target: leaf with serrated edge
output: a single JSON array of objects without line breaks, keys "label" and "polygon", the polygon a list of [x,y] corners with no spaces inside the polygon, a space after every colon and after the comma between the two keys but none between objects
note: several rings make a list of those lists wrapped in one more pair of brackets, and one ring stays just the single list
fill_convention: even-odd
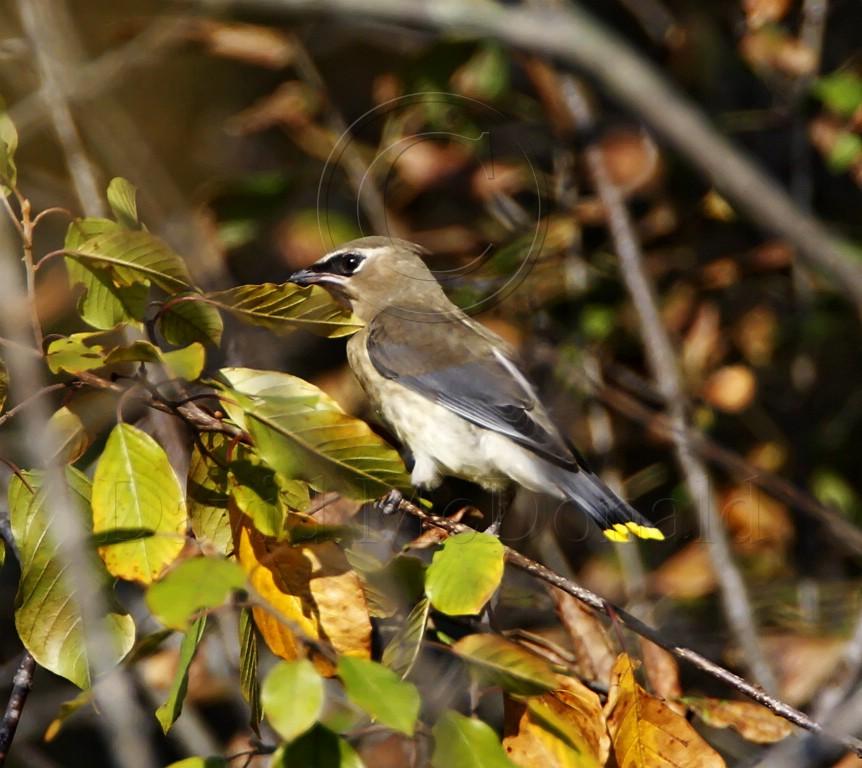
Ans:
[{"label": "leaf with serrated edge", "polygon": [[432,729],[432,735],[434,739],[434,749],[431,759],[431,768],[515,768],[515,764],[508,759],[493,729],[487,724],[480,720],[467,717],[451,710],[446,710]]},{"label": "leaf with serrated edge", "polygon": [[[107,330],[125,322],[139,328],[144,316],[149,290],[149,280],[126,286],[115,283],[110,272],[101,268],[92,266],[67,256],[65,260],[70,285],[81,284],[85,290],[78,303],[78,311],[84,321],[92,327]],[[87,239],[121,228],[116,222],[107,219],[90,218],[73,221],[68,227],[64,248],[73,251]]]},{"label": "leaf with serrated edge", "polygon": [[517,645],[499,636],[488,634],[474,634],[463,637],[452,646],[452,650],[469,664],[476,674],[485,684],[498,685],[510,693],[528,696],[540,694],[556,687],[556,679],[550,667],[546,661]]},{"label": "leaf with serrated edge", "polygon": [[150,233],[142,230],[134,231],[119,228],[88,238],[72,249],[67,248],[66,255],[89,266],[109,270],[117,284],[126,286],[138,283],[152,282],[170,294],[189,290],[193,287],[190,276],[182,259],[162,241]]},{"label": "leaf with serrated edge", "polygon": [[161,726],[163,733],[167,734],[173,724],[181,714],[188,686],[189,669],[206,628],[207,616],[202,616],[197,619],[184,636],[180,648],[178,666],[167,699],[156,711],[155,715]]},{"label": "leaf with serrated edge", "polygon": [[409,736],[413,734],[421,703],[419,692],[413,684],[403,680],[388,667],[368,659],[340,656],[338,663],[338,674],[342,681],[348,698],[380,723]]},{"label": "leaf with serrated edge", "polygon": [[402,678],[406,678],[409,674],[418,657],[424,635],[430,609],[430,600],[423,598],[411,611],[400,628],[392,638],[384,650],[382,656],[382,662]]},{"label": "leaf with serrated edge", "polygon": [[613,669],[612,680],[605,711],[616,760],[620,768],[677,768],[682,765],[692,768],[725,768],[725,761],[703,739],[684,717],[671,710],[665,702],[649,694],[636,682],[633,663],[628,655],[624,653],[619,655]]},{"label": "leaf with serrated edge", "polygon": [[[302,638],[296,636],[298,631],[314,641],[325,637],[337,653],[368,658],[371,650],[371,624],[367,606],[359,577],[349,566],[342,550],[331,541],[296,547],[262,535],[243,522],[236,533],[238,558],[246,572],[251,586],[264,604],[252,607],[255,622],[269,648],[275,655],[288,660],[300,658]],[[322,674],[331,675],[334,671],[330,663],[322,656],[314,656],[313,661]]]},{"label": "leaf with serrated edge", "polygon": [[96,469],[93,485],[94,532],[120,528],[147,528],[154,531],[153,537],[101,549],[100,553],[110,573],[115,576],[148,584],[154,580],[177,556],[184,547],[187,516],[182,490],[164,451],[150,436],[133,426],[121,422],[112,430]]},{"label": "leaf with serrated edge", "polygon": [[110,182],[107,189],[107,199],[112,212],[120,225],[129,229],[136,229],[139,223],[136,198],[137,192],[136,187],[127,180],[121,177],[115,177]]},{"label": "leaf with serrated edge", "polygon": [[426,574],[426,592],[435,608],[449,615],[470,615],[479,613],[500,584],[504,569],[504,549],[498,538],[488,534],[477,532],[463,532],[447,538],[440,549],[435,553]]},{"label": "leaf with serrated edge", "polygon": [[183,561],[147,590],[146,603],[154,616],[168,627],[185,631],[189,622],[197,611],[213,609],[223,604],[232,591],[243,588],[246,580],[244,570],[233,561],[209,557],[196,557]]},{"label": "leaf with serrated edge", "polygon": [[774,714],[763,706],[753,702],[740,701],[701,697],[684,697],[680,700],[691,709],[704,723],[715,728],[732,728],[749,741],[756,743],[772,743],[782,740],[793,732],[793,728],[788,721]]},{"label": "leaf with serrated edge", "polygon": [[[240,380],[240,387],[226,391],[222,401],[232,417],[240,409],[242,421],[249,431],[260,455],[269,465],[288,479],[303,479],[319,490],[335,490],[350,498],[361,501],[381,496],[394,487],[409,490],[410,481],[399,455],[362,421],[345,415],[334,402],[318,389],[296,377],[270,372],[263,378],[273,384],[260,391],[261,378],[249,375],[248,369],[224,369],[220,373],[232,383],[232,378]],[[259,392],[241,388],[246,381]]]},{"label": "leaf with serrated edge", "polygon": [[316,286],[303,288],[291,283],[274,284],[266,283],[239,286],[223,291],[208,294],[207,299],[215,305],[232,313],[245,322],[264,327],[281,335],[301,328],[333,338],[353,334],[363,326],[359,320],[336,303],[326,291]]},{"label": "leaf with serrated edge", "polygon": [[287,741],[291,741],[307,731],[318,721],[323,708],[325,692],[323,680],[311,662],[305,659],[299,659],[294,661],[282,661],[271,670],[264,681],[261,692],[263,710],[269,722],[278,734]]},{"label": "leaf with serrated edge", "polygon": [[[65,575],[65,568],[59,560],[58,549],[52,529],[53,517],[42,490],[43,478],[42,473],[28,472],[24,475],[30,488],[16,475],[9,484],[9,509],[12,532],[21,554],[21,576],[16,597],[15,624],[21,641],[41,666],[85,689],[90,682],[82,620],[74,586]],[[108,632],[113,641],[113,661],[118,661],[126,655],[134,643],[134,620],[128,615],[113,613],[107,616]],[[69,502],[81,516],[82,524],[89,526],[90,512],[90,483],[83,474],[71,467],[65,470]],[[94,567],[98,568],[98,562],[93,555]]]}]

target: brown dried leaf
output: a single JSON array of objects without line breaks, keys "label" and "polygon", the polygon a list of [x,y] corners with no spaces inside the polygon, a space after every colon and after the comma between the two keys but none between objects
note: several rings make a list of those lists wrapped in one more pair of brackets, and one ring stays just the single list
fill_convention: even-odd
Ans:
[{"label": "brown dried leaf", "polygon": [[558,675],[559,689],[530,699],[525,703],[507,699],[503,746],[512,761],[525,768],[536,766],[551,768],[586,768],[605,765],[608,757],[610,742],[599,697],[574,678]]},{"label": "brown dried leaf", "polygon": [[205,19],[196,19],[190,29],[188,37],[205,45],[212,55],[242,61],[249,64],[274,69],[280,69],[287,66],[294,60],[295,48],[291,37],[269,26],[240,23],[230,23]]},{"label": "brown dried leaf", "polygon": [[682,343],[681,366],[687,375],[696,380],[700,380],[705,370],[711,367],[711,363],[718,360],[723,353],[723,345],[720,324],[721,319],[719,309],[713,302],[703,302],[698,308],[693,321]]},{"label": "brown dried leaf", "polygon": [[635,680],[634,666],[627,654],[620,654],[614,667],[612,682],[605,711],[614,751],[619,768],[713,768],[724,768],[726,762],[703,739],[685,719],[669,708],[665,702],[648,694]]},{"label": "brown dried leaf", "polygon": [[555,604],[556,611],[570,639],[577,661],[576,667],[579,675],[586,679],[608,684],[616,655],[615,647],[600,619],[592,611],[571,595],[556,588],[550,588],[549,592]]},{"label": "brown dried leaf", "polygon": [[746,23],[749,29],[757,29],[767,24],[780,21],[787,13],[792,3],[792,0],[744,0],[743,4],[746,17]]},{"label": "brown dried leaf", "polygon": [[759,305],[744,313],[734,325],[733,332],[733,338],[735,343],[752,365],[759,366],[768,364],[771,360],[775,345],[778,327],[778,321],[775,312],[765,305]]},{"label": "brown dried leaf", "polygon": [[682,695],[678,664],[673,655],[663,648],[640,636],[639,641],[646,677],[653,694],[665,700],[669,707],[679,714],[684,714],[686,708],[674,700]]},{"label": "brown dried leaf", "polygon": [[[364,591],[359,576],[351,569],[343,552],[334,542],[323,542],[297,547],[260,534],[243,518],[235,530],[238,558],[249,576],[249,583],[267,606],[253,606],[253,615],[258,628],[271,651],[279,657],[290,660],[302,656],[302,637],[329,643],[337,653],[370,659],[371,641],[371,624]],[[328,659],[318,656],[313,659],[321,674],[333,674],[334,670]]]},{"label": "brown dried leaf", "polygon": [[298,81],[290,81],[282,84],[274,91],[230,119],[227,124],[228,131],[240,135],[259,132],[275,126],[285,126],[289,128],[298,128],[307,126],[320,108],[320,100],[316,93],[305,83]]},{"label": "brown dried leaf", "polygon": [[661,170],[660,155],[657,146],[646,133],[629,130],[619,129],[606,134],[602,139],[600,145],[607,170],[611,179],[624,195],[643,190],[653,184],[658,178]]},{"label": "brown dried leaf", "polygon": [[749,741],[756,743],[772,743],[782,740],[792,732],[793,728],[787,720],[779,717],[761,705],[752,702],[727,700],[703,697],[686,697],[681,700],[706,724],[715,728],[732,728]]},{"label": "brown dried leaf", "polygon": [[802,41],[775,27],[767,27],[746,33],[740,42],[740,52],[743,58],[755,69],[776,71],[792,77],[801,77],[813,74],[816,70],[817,60],[815,52]]},{"label": "brown dried leaf", "polygon": [[785,551],[793,540],[795,533],[793,524],[786,506],[751,485],[744,485],[731,488],[723,493],[720,502],[720,509],[736,550],[744,554],[752,554],[770,551]]},{"label": "brown dried leaf", "polygon": [[737,413],[748,407],[754,399],[757,387],[757,380],[749,367],[742,365],[729,365],[718,369],[709,376],[702,388],[702,394],[706,402],[720,410],[730,413]]},{"label": "brown dried leaf", "polygon": [[662,595],[676,599],[696,599],[711,593],[716,589],[717,583],[715,575],[706,545],[698,539],[688,544],[665,561],[652,575],[651,586],[654,591]]},{"label": "brown dried leaf", "polygon": [[845,640],[838,637],[818,637],[789,635],[770,635],[761,639],[767,657],[773,660],[779,680],[780,698],[797,707],[807,702],[816,691],[831,677],[845,644]]}]

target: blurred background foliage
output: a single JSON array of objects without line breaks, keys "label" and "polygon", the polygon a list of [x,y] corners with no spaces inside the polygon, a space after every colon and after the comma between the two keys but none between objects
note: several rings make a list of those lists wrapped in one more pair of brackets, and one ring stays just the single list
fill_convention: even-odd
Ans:
[{"label": "blurred background foliage", "polygon": [[[613,600],[639,607],[668,634],[719,656],[728,648],[713,571],[671,458],[652,386],[647,381],[637,321],[620,280],[602,209],[583,167],[582,142],[559,112],[548,63],[488,40],[477,42],[344,17],[294,21],[265,14],[201,16],[193,3],[77,0],[54,5],[44,39],[66,73],[66,86],[87,156],[101,182],[120,174],[138,186],[143,221],[184,255],[197,283],[210,291],[241,283],[280,282],[332,246],[360,234],[388,233],[415,240],[432,251],[431,264],[455,300],[517,346],[562,426],[593,463],[669,534],[666,543],[623,552],[611,549],[579,519],[527,498],[507,522],[506,540]],[[841,540],[790,495],[760,491],[755,480],[772,472],[812,504],[822,503],[855,526],[862,524],[862,390],[858,316],[832,286],[796,261],[793,249],[744,218],[690,164],[659,146],[624,108],[591,91],[600,115],[598,138],[610,173],[627,198],[680,360],[697,430],[741,459],[732,473],[724,462],[713,474],[719,503],[786,700],[803,706],[828,679],[861,610],[859,541]],[[646,55],[726,133],[789,190],[800,207],[862,244],[862,60],[859,49],[862,4],[848,0],[793,2],[789,0],[622,0],[583,3]],[[38,209],[57,205],[81,211],[14,2],[0,2],[0,89],[20,132],[19,183]],[[345,365],[343,343],[296,333],[288,339],[229,323],[222,359],[210,363],[287,370],[315,382],[354,414],[374,418]],[[60,682],[39,679],[16,745],[28,765],[99,765],[99,748],[85,716],[46,746],[39,731],[69,692]],[[200,715],[183,738],[227,742],[245,730],[226,693],[221,649],[214,640],[194,667],[188,709]],[[73,332],[75,301],[58,260],[39,277],[39,310],[47,332]],[[549,601],[526,600],[514,578],[504,594],[508,622],[566,643]],[[7,563],[0,589],[0,680],[10,680],[17,648],[10,624],[15,564]],[[176,649],[167,649],[141,664],[142,690],[164,691],[176,662]],[[489,504],[475,489],[451,483],[440,505]],[[66,224],[59,219],[40,230],[38,248],[45,253],[59,247]],[[401,765],[383,748],[368,765]],[[742,755],[747,747],[723,734],[725,752]],[[641,410],[619,407],[621,397],[640,403]]]}]

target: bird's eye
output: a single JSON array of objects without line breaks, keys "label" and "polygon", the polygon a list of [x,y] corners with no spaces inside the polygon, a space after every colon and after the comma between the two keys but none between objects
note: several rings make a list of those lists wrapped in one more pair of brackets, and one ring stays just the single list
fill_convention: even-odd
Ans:
[{"label": "bird's eye", "polygon": [[332,268],[335,273],[345,276],[350,276],[356,272],[364,260],[364,257],[356,253],[345,253],[337,256],[333,261]]}]

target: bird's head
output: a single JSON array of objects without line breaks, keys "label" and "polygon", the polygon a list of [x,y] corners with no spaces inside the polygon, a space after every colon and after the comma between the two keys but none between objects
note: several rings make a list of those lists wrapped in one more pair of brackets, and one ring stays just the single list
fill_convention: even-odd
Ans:
[{"label": "bird's head", "polygon": [[361,238],[344,244],[330,252],[308,267],[292,274],[288,280],[300,286],[319,285],[325,288],[338,300],[348,303],[356,316],[367,323],[381,311],[395,305],[424,307],[432,311],[443,309],[448,306],[448,300],[436,279],[422,259],[428,252],[419,245],[398,238],[373,236]]}]

